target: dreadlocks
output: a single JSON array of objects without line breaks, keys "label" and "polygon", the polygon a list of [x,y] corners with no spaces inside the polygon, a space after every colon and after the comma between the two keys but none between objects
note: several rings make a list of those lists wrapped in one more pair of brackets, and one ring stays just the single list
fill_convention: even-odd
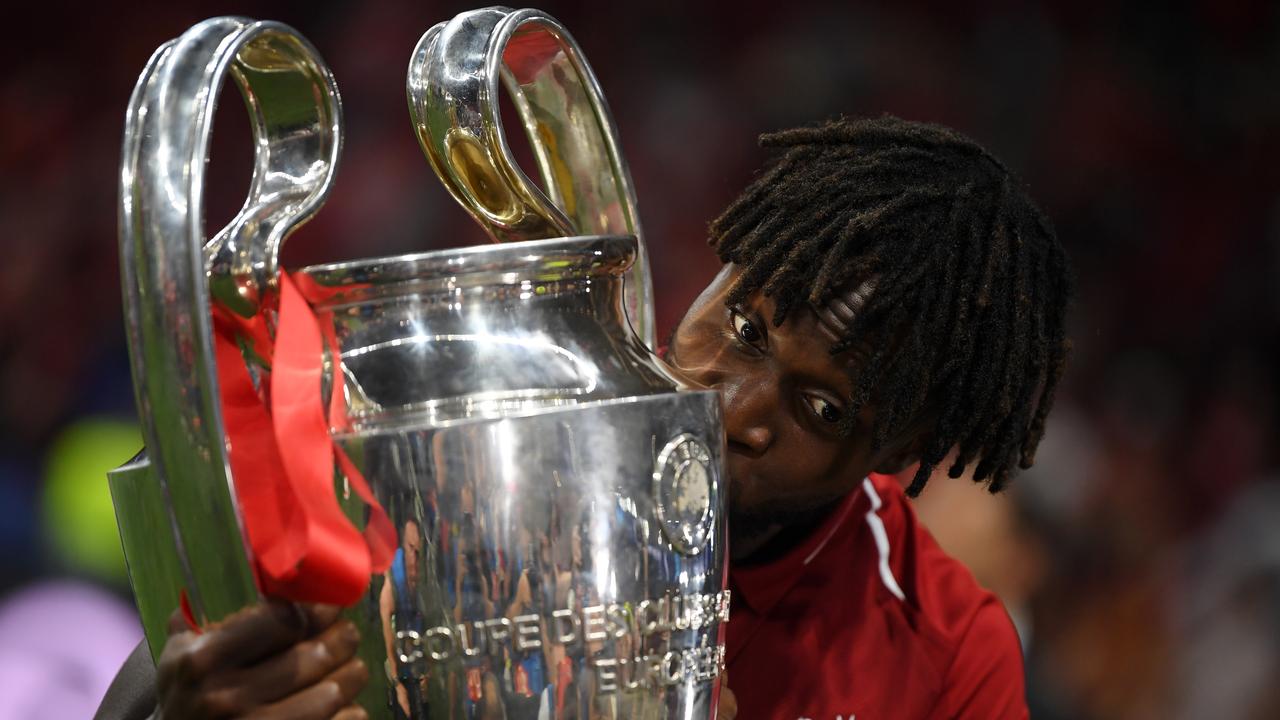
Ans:
[{"label": "dreadlocks", "polygon": [[782,150],[780,158],[711,223],[711,243],[721,260],[744,267],[728,297],[732,306],[759,290],[776,301],[775,326],[803,302],[821,308],[844,287],[870,279],[874,289],[831,353],[839,354],[873,331],[879,339],[857,377],[850,405],[841,418],[841,431],[850,434],[860,409],[870,402],[877,406],[871,441],[877,450],[898,433],[927,417],[920,465],[906,493],[914,498],[953,447],[959,451],[947,474],[955,479],[975,460],[974,480],[987,480],[991,493],[1004,488],[1015,465],[1031,467],[1070,347],[1064,335],[1064,317],[1071,284],[1068,262],[1051,226],[1008,169],[978,144],[947,128],[886,117],[875,119],[846,119],[764,135],[761,145]]}]

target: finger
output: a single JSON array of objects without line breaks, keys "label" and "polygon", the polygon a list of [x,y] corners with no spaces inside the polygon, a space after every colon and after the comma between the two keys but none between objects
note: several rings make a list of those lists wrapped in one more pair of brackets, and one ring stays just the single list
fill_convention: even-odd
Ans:
[{"label": "finger", "polygon": [[307,637],[311,626],[311,617],[292,604],[268,603],[248,607],[207,628],[203,634],[194,637],[185,654],[179,658],[179,672],[189,679],[199,679],[211,672],[249,665],[277,652]]},{"label": "finger", "polygon": [[[307,624],[309,635],[330,625],[340,616],[341,608],[333,605],[315,604],[302,604],[296,606],[295,612],[300,612],[302,620]],[[173,635],[192,630],[191,623],[181,607],[174,610],[167,619],[166,628],[167,634]]]},{"label": "finger", "polygon": [[336,605],[320,604],[298,604],[296,606],[303,616],[307,624],[307,638],[328,628],[340,619],[342,608]]},{"label": "finger", "polygon": [[316,720],[327,719],[349,707],[368,679],[368,672],[363,662],[358,658],[354,658],[320,682],[275,703],[261,707],[245,717],[251,720]]},{"label": "finger", "polygon": [[720,690],[719,703],[717,709],[717,720],[733,720],[737,714],[737,704],[735,695],[728,686],[728,672],[726,670],[721,673],[719,680],[720,684]]},{"label": "finger", "polygon": [[317,636],[293,645],[284,652],[271,657],[257,665],[218,676],[212,685],[206,685],[206,692],[215,697],[219,707],[230,707],[239,712],[278,700],[318,683],[353,658],[358,648],[360,636],[356,626],[348,619],[330,626]]},{"label": "finger", "polygon": [[352,705],[338,712],[333,718],[333,720],[369,720],[369,715],[364,709],[356,705]]},{"label": "finger", "polygon": [[178,667],[189,653],[190,646],[198,637],[193,633],[188,631],[170,635],[166,641],[157,664],[157,671],[156,680],[158,691],[163,695],[169,688],[182,683],[177,683]]},{"label": "finger", "polygon": [[731,690],[726,687],[722,687],[717,712],[717,720],[734,720],[738,710],[735,696]]}]

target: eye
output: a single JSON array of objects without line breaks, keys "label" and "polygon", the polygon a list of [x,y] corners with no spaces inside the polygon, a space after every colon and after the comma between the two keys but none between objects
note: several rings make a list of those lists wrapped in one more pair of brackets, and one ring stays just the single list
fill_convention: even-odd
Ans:
[{"label": "eye", "polygon": [[763,341],[763,336],[753,323],[749,319],[736,310],[731,312],[731,321],[735,334],[744,342],[752,346],[757,346]]},{"label": "eye", "polygon": [[831,402],[819,396],[813,395],[805,395],[805,402],[816,416],[825,422],[833,424],[839,422],[842,417],[842,412],[838,406]]}]

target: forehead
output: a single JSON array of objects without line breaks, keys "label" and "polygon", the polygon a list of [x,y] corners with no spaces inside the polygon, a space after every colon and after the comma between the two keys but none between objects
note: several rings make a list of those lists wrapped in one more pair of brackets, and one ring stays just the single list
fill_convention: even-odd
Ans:
[{"label": "forehead", "polygon": [[[802,316],[811,315],[815,322],[813,327],[829,345],[833,345],[846,337],[853,324],[876,289],[877,281],[875,275],[844,284],[825,304],[807,303],[790,311],[784,325],[807,325],[810,318]],[[696,312],[704,304],[724,305],[738,280],[744,271],[742,266],[732,263],[726,263],[690,309]],[[754,306],[769,310],[767,319],[771,321],[776,303],[757,289],[747,300]]]},{"label": "forehead", "polygon": [[[758,289],[749,296],[743,306],[759,314],[761,320],[769,324],[768,332],[776,338],[784,338],[793,356],[807,358],[806,368],[814,372],[819,364],[823,366],[823,374],[838,373],[851,379],[860,370],[873,346],[872,340],[856,340],[850,348],[836,356],[831,354],[834,345],[842,340],[876,288],[875,278],[850,284],[835,294],[830,301],[820,306],[807,303],[791,309],[780,327],[771,324],[777,303]],[[727,262],[690,310],[690,314],[715,313],[721,312],[743,270],[742,266]]]}]

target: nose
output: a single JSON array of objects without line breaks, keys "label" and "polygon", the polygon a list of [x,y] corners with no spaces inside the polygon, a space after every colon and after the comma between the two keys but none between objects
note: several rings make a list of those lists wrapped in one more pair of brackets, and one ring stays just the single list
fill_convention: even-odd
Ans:
[{"label": "nose", "polygon": [[777,400],[767,388],[738,380],[727,380],[714,385],[721,393],[725,430],[730,450],[754,457],[762,456],[772,443],[774,436],[770,421]]},{"label": "nose", "polygon": [[667,364],[668,370],[694,389],[714,389],[720,392],[726,436],[730,450],[752,457],[759,457],[768,449],[775,437],[769,422],[777,403],[775,394],[770,392],[766,384],[752,381],[743,375],[727,372],[714,363],[710,364],[678,367],[673,364]]}]

